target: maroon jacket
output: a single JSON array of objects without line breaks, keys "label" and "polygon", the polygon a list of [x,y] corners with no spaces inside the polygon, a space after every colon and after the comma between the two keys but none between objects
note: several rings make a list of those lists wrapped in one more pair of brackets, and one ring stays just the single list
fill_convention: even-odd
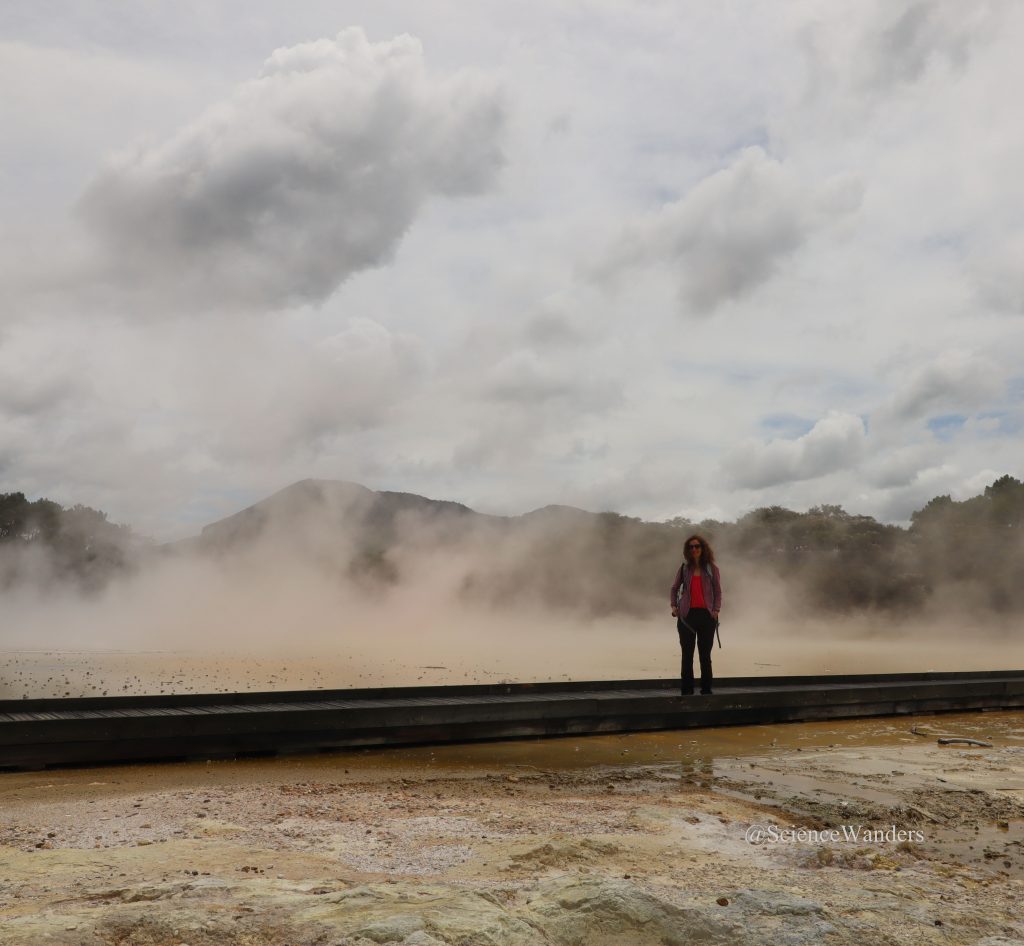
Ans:
[{"label": "maroon jacket", "polygon": [[[670,592],[670,606],[678,609],[679,613],[684,616],[690,608],[690,579],[692,575],[692,566],[685,563],[678,570]],[[721,610],[722,600],[722,594],[720,572],[717,565],[703,564],[701,577],[705,601],[709,604],[708,610],[716,613]]]}]

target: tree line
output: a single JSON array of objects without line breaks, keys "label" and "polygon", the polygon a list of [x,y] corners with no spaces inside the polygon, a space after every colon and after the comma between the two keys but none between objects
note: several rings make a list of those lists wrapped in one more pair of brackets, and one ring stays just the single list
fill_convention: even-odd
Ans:
[{"label": "tree line", "polygon": [[608,512],[591,516],[588,523],[552,512],[547,528],[536,528],[523,553],[512,561],[482,562],[466,579],[468,595],[511,606],[532,596],[551,606],[581,610],[594,616],[613,614],[654,615],[667,608],[669,586],[682,558],[684,538],[695,532],[710,540],[732,590],[755,575],[775,582],[797,610],[828,613],[874,612],[896,617],[911,615],[929,605],[960,613],[976,611],[1011,613],[1024,611],[1024,484],[1009,475],[997,479],[981,495],[960,502],[940,495],[912,514],[909,528],[881,523],[869,516],[852,514],[836,505],[819,505],[802,513],[775,505],[756,509],[732,522],[709,520],[695,522],[679,518],[656,524]]},{"label": "tree line", "polygon": [[67,508],[48,499],[28,500],[22,492],[0,493],[0,589],[20,584],[46,585],[52,582],[71,582],[86,590],[99,590],[114,576],[130,567],[133,547],[138,541],[127,526],[110,523],[106,513],[78,504]]},{"label": "tree line", "polygon": [[[741,560],[754,560],[771,572],[799,583],[810,605],[826,611],[873,610],[911,613],[931,601],[959,610],[979,608],[997,612],[1024,611],[1024,582],[1021,578],[1024,561],[1024,483],[1006,474],[992,483],[979,495],[959,502],[946,495],[936,497],[912,514],[908,529],[880,523],[869,516],[848,514],[840,506],[822,505],[801,513],[775,506],[755,510],[733,523],[703,522],[698,526],[729,555]],[[690,525],[676,520],[671,524],[686,529]]]}]

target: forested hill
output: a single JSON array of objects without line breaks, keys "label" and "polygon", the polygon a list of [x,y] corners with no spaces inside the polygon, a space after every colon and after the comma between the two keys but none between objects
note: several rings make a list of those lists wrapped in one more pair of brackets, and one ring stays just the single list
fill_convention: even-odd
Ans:
[{"label": "forested hill", "polygon": [[871,517],[850,515],[837,506],[818,506],[802,514],[776,506],[755,510],[733,523],[703,523],[719,544],[740,559],[764,561],[773,571],[799,576],[809,594],[809,604],[827,610],[876,608],[894,611],[913,611],[929,601],[940,600],[961,611],[977,608],[1003,612],[1024,612],[1024,484],[1007,474],[993,482],[981,495],[959,502],[947,496],[936,497],[912,515],[909,529],[878,523]]},{"label": "forested hill", "polygon": [[45,499],[29,501],[22,492],[0,493],[0,589],[19,584],[45,585],[54,582],[72,582],[85,589],[95,590],[101,587],[112,577],[129,567],[137,543],[128,527],[111,523],[103,512],[81,505],[66,508],[55,502]]},{"label": "forested hill", "polygon": [[[593,615],[662,613],[667,603],[668,587],[681,556],[683,539],[693,530],[710,538],[733,583],[755,573],[774,579],[806,610],[913,613],[930,604],[1005,613],[1024,613],[1024,483],[1004,475],[974,498],[959,502],[941,495],[913,514],[909,529],[888,525],[825,504],[802,513],[775,506],[758,509],[733,522],[672,520],[658,524],[620,515],[553,506],[515,517],[485,516],[465,506],[405,493],[377,492],[354,483],[306,480],[205,528],[199,537],[164,547],[163,554],[232,557],[259,552],[266,558],[281,554],[373,595],[395,593],[425,559],[442,560],[458,570],[458,595],[464,599],[513,609],[527,603]],[[31,568],[46,559],[52,580],[70,579],[93,589],[137,560],[140,548],[126,527],[110,524],[103,513],[80,506],[66,509],[42,499],[32,504],[17,493],[0,495],[0,579],[7,585],[33,574],[24,556],[6,553],[36,549]]]}]

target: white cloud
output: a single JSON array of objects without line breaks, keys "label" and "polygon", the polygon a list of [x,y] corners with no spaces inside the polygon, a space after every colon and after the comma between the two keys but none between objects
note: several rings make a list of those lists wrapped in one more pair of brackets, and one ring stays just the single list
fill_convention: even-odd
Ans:
[{"label": "white cloud", "polygon": [[119,155],[97,176],[81,199],[80,214],[105,247],[109,280],[208,308],[227,305],[269,310],[293,303],[324,300],[352,273],[387,262],[429,197],[477,193],[491,185],[502,162],[501,139],[504,112],[500,94],[490,80],[470,72],[439,79],[427,73],[420,43],[409,35],[373,45],[359,28],[349,28],[335,37],[275,50],[260,74],[166,141]]},{"label": "white cloud", "polygon": [[729,167],[715,172],[698,183],[686,196],[631,224],[620,237],[603,268],[613,275],[643,263],[660,262],[670,265],[686,313],[707,313],[726,301],[748,295],[777,271],[784,261],[821,228],[855,210],[861,201],[861,184],[851,176],[837,177],[819,186],[806,184],[795,170],[756,147],[746,149]]},{"label": "white cloud", "polygon": [[[83,180],[90,176],[129,125],[138,137],[168,134],[202,108],[219,86],[208,63],[195,63],[191,69],[183,70],[175,63],[139,57],[134,50],[121,53],[104,52],[94,46],[78,49],[57,43],[51,31],[45,31],[48,44],[14,40],[0,40],[0,87],[18,92],[0,97],[0,127],[5,128],[0,148],[0,210],[6,224],[63,214],[80,193]],[[0,21],[0,37],[8,32]]]},{"label": "white cloud", "polygon": [[795,481],[814,479],[854,466],[860,461],[865,451],[866,432],[861,417],[831,411],[815,424],[807,434],[792,440],[777,439],[766,442],[748,441],[727,455],[721,467],[721,474],[736,488],[759,489]]}]

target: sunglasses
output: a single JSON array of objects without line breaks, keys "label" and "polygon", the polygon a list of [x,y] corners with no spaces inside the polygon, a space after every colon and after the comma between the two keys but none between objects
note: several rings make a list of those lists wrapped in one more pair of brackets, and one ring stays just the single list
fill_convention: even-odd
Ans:
[{"label": "sunglasses", "polygon": [[698,543],[692,543],[687,546],[687,548],[692,550],[695,549],[701,549],[704,547]]}]

